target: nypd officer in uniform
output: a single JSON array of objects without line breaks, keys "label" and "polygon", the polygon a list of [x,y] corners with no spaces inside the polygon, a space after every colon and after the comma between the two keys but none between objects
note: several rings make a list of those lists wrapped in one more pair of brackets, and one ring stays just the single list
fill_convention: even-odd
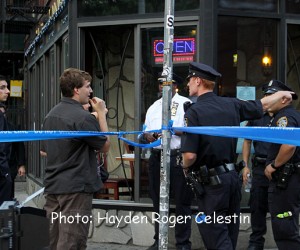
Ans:
[{"label": "nypd officer in uniform", "polygon": [[[239,230],[240,199],[241,199],[240,187],[238,174],[235,170],[235,151],[237,142],[237,138],[230,138],[204,135],[198,134],[186,133],[182,135],[183,168],[186,175],[192,171],[196,171],[197,179],[202,183],[205,194],[198,198],[198,206],[199,212],[196,217],[196,221],[206,249],[221,249],[228,250],[235,249]],[[213,92],[217,78],[222,75],[206,64],[192,62],[189,66],[189,73],[187,77],[190,96],[197,95],[198,97],[197,102],[190,107],[185,113],[186,123],[187,127],[198,126],[239,126],[241,121],[253,119],[257,119],[263,116],[263,110],[270,110],[277,105],[281,107],[282,103],[291,102],[291,93],[287,92],[278,92],[272,95],[256,101],[243,101],[235,98],[223,97],[219,97]]]},{"label": "nypd officer in uniform", "polygon": [[[279,250],[283,249],[296,250],[300,249],[299,222],[300,200],[300,151],[298,146],[285,144],[278,144],[272,143],[268,151],[265,174],[270,181],[269,188],[268,199],[274,239]],[[272,126],[277,127],[300,127],[300,113],[291,105],[287,104],[277,112],[275,112],[274,120],[272,122]],[[293,99],[297,99],[297,95],[293,94]],[[269,85],[273,87],[274,82]]]},{"label": "nypd officer in uniform", "polygon": [[[171,147],[170,166],[170,190],[175,199],[176,211],[176,217],[181,216],[191,216],[191,210],[190,206],[193,195],[186,183],[184,175],[181,166],[181,160],[182,160],[180,151],[181,143],[181,132],[177,131],[172,135],[170,149]],[[160,178],[161,146],[153,148],[149,159],[149,185],[150,195],[152,199],[154,208],[154,212],[159,213],[160,185]],[[186,102],[191,102],[189,99],[180,95],[176,92],[177,85],[182,84],[183,80],[175,74],[173,74],[171,110],[171,117],[174,127],[184,127],[184,113],[183,104]],[[154,102],[147,110],[145,121],[146,131],[162,129],[162,97],[160,99]],[[191,234],[191,220],[187,218],[186,223],[176,223],[175,228],[176,249],[185,250],[191,249],[191,243],[189,239]],[[159,249],[158,248],[159,224],[156,221],[155,226],[154,244],[148,249],[153,250]],[[148,142],[152,142],[158,139],[162,135],[155,133],[156,134],[144,132],[144,137]],[[162,90],[162,85],[164,78],[158,78],[159,85],[159,89]]]},{"label": "nypd officer in uniform", "polygon": [[[249,203],[251,215],[251,223],[252,231],[249,242],[248,250],[263,250],[265,240],[263,236],[267,232],[266,217],[268,210],[268,193],[269,181],[267,177],[265,176],[264,171],[266,164],[267,151],[271,143],[259,141],[253,141],[254,153],[252,160],[252,187],[250,193],[250,198]],[[250,157],[252,140],[245,139],[243,145],[242,153],[245,164],[245,168],[243,170],[243,181],[245,185],[248,180],[248,174],[250,174],[250,169],[248,165]],[[290,90],[285,84],[277,80],[271,80],[270,82],[263,85],[262,90],[265,96],[270,95],[280,90]],[[274,117],[271,112],[265,112],[262,118],[260,119],[249,121],[246,126],[270,127]]]}]

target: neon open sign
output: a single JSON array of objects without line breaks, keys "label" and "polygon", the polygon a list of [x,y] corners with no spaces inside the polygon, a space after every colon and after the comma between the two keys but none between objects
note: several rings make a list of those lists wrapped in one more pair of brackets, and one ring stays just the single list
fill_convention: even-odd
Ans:
[{"label": "neon open sign", "polygon": [[[173,62],[176,63],[186,63],[190,62],[194,60],[195,50],[195,38],[176,38],[174,39],[173,48]],[[155,63],[163,63],[163,57],[164,41],[161,39],[157,39],[153,41],[153,54]]]}]

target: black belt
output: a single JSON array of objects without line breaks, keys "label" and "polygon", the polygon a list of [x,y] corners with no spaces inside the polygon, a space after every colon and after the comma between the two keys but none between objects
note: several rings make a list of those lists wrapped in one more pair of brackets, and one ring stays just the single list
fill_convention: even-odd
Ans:
[{"label": "black belt", "polygon": [[231,171],[236,170],[235,168],[235,164],[233,163],[230,163],[222,165],[212,168],[209,169],[210,176],[220,175],[221,174]]},{"label": "black belt", "polygon": [[255,156],[254,158],[254,162],[255,161],[260,164],[265,164],[267,159],[265,158],[267,157],[263,157]]},{"label": "black belt", "polygon": [[[180,149],[171,149],[171,151],[170,155],[172,156],[176,156],[180,154]],[[155,155],[159,155],[160,157],[162,150],[163,149],[157,149],[153,148],[151,152],[151,153]]]}]

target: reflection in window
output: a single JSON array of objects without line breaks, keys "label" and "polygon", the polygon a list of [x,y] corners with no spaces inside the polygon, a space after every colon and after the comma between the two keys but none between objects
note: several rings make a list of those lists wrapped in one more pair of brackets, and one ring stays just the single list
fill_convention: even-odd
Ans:
[{"label": "reflection in window", "polygon": [[[160,0],[138,0],[140,1],[132,0],[101,0],[103,1],[95,0],[87,0],[83,1],[78,1],[78,16],[102,16],[117,15],[140,14],[151,13],[164,12],[164,1]],[[177,0],[174,7],[176,12],[177,11],[192,10],[199,9],[199,0]]]},{"label": "reflection in window", "polygon": [[230,0],[219,0],[218,3],[219,3],[219,7],[225,9],[245,10],[265,11],[268,12],[277,12],[277,4],[278,0]]}]

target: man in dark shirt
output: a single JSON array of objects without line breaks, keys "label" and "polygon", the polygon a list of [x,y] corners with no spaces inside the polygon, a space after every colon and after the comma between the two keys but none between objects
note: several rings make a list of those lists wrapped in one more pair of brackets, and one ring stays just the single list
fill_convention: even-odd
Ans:
[{"label": "man in dark shirt", "polygon": [[[25,168],[25,164],[26,160],[25,155],[25,147],[24,142],[20,141],[16,142],[12,142],[11,145],[11,150],[9,160],[9,165],[12,182],[11,193],[11,199],[13,199],[15,194],[15,179],[17,175],[21,176],[25,176],[26,171]],[[6,114],[7,110],[6,104],[0,103],[0,110],[4,115],[7,118]],[[9,121],[7,121],[8,129],[10,131],[18,130],[16,126]]]},{"label": "man in dark shirt", "polygon": [[[43,141],[42,151],[47,155],[47,163],[45,171],[45,178],[44,182],[46,203],[44,207],[50,220],[50,248],[58,250],[73,249],[85,249],[88,235],[89,224],[86,220],[91,217],[93,193],[99,190],[102,184],[100,179],[97,175],[97,165],[96,161],[95,150],[108,151],[110,144],[107,136],[77,138]],[[44,130],[81,131],[95,131],[108,132],[106,117],[107,110],[104,101],[96,97],[89,99],[92,92],[91,83],[92,78],[87,72],[77,69],[71,68],[65,70],[60,78],[60,87],[63,96],[60,103],[55,106],[46,116],[43,127]],[[83,109],[82,105],[90,103],[99,116],[97,118]]]},{"label": "man in dark shirt", "polygon": [[[240,186],[238,174],[235,170],[235,154],[237,139],[204,135],[185,133],[182,137],[183,167],[185,172],[198,171],[197,177],[202,184],[205,192],[203,196],[198,198],[198,204],[199,212],[195,219],[198,224],[199,230],[207,249],[221,249],[228,250],[235,249],[239,230],[240,200],[241,196],[240,191]],[[263,114],[263,110],[271,110],[275,104],[281,106],[280,102],[290,102],[292,98],[290,92],[278,92],[271,96],[266,97],[261,100],[253,101],[245,101],[234,98],[216,96],[213,92],[217,78],[222,75],[209,66],[201,63],[190,63],[189,69],[188,82],[189,92],[190,96],[198,95],[197,102],[190,107],[185,113],[186,123],[188,127],[193,126],[239,126],[241,121],[260,118]]]},{"label": "man in dark shirt", "polygon": [[[9,167],[9,162],[8,164],[11,147],[11,143],[0,143],[0,206],[5,201],[7,201],[11,199],[11,181],[12,183]],[[0,102],[5,102],[7,99],[10,92],[8,89],[8,85],[6,80],[3,75],[2,77],[0,74]],[[0,131],[7,131],[8,127],[6,119],[3,113],[1,111],[0,114]]]}]

